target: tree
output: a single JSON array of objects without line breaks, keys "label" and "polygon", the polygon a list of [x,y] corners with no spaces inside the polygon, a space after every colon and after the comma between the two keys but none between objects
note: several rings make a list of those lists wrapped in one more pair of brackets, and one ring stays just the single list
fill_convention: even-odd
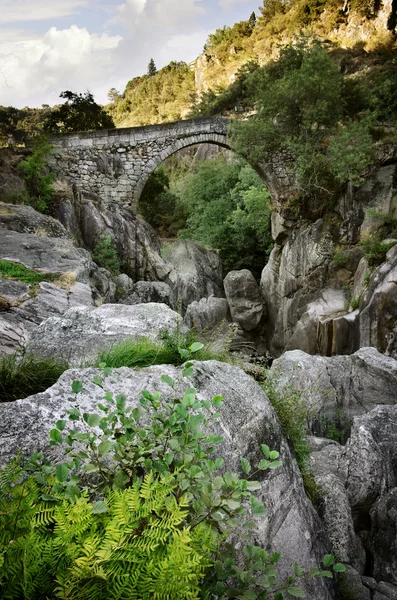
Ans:
[{"label": "tree", "polygon": [[155,75],[157,73],[157,69],[153,58],[151,58],[149,63],[148,66],[148,75],[151,76]]},{"label": "tree", "polygon": [[256,24],[256,15],[254,11],[253,11],[248,21],[249,27],[252,31],[253,30]]},{"label": "tree", "polygon": [[120,99],[120,93],[116,90],[117,89],[113,87],[109,90],[108,94],[108,98],[109,102],[114,103],[118,100]]},{"label": "tree", "polygon": [[96,103],[92,94],[89,92],[77,94],[70,91],[63,91],[60,95],[61,98],[65,98],[66,102],[53,111],[45,123],[45,130],[52,133],[62,133],[91,130],[95,130],[115,127],[113,120],[103,107]]}]

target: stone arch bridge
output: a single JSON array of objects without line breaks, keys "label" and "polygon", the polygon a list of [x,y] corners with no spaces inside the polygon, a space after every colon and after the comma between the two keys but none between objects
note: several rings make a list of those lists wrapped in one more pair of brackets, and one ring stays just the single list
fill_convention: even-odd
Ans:
[{"label": "stone arch bridge", "polygon": [[50,167],[60,177],[75,185],[78,190],[96,194],[108,205],[115,203],[130,207],[135,212],[140,196],[149,177],[164,160],[179,150],[200,143],[212,143],[223,147],[230,148],[227,140],[228,120],[220,118],[200,118],[152,126],[103,130],[66,134],[53,137],[51,141],[54,149],[49,161]]}]

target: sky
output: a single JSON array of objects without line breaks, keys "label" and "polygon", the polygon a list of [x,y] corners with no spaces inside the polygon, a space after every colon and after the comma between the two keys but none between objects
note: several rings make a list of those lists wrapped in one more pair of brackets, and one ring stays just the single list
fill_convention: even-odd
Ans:
[{"label": "sky", "polygon": [[146,73],[149,60],[153,57],[158,68],[166,65],[172,60],[190,62],[202,52],[208,34],[218,28],[248,18],[252,11],[256,11],[262,0],[0,0],[0,105],[22,107],[27,106],[36,107],[45,104],[53,105],[59,103],[60,91],[84,92],[88,90],[93,93],[97,102],[106,103],[108,90],[113,87],[122,92],[130,78]]}]

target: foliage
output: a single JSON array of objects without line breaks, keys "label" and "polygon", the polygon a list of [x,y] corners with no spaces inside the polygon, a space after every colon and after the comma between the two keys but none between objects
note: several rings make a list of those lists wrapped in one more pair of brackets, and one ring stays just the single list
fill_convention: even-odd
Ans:
[{"label": "foliage", "polygon": [[346,265],[349,259],[349,257],[347,253],[343,251],[338,250],[334,252],[333,258],[333,262],[334,266],[342,266]]},{"label": "foliage", "polygon": [[366,258],[370,266],[376,266],[382,263],[385,259],[386,255],[388,251],[396,242],[387,242],[383,241],[379,233],[375,232],[370,234],[366,239],[361,242],[361,245],[363,249],[365,258]]},{"label": "foliage", "polygon": [[42,108],[30,108],[26,107],[22,109],[18,109],[14,107],[8,107],[0,106],[0,146],[7,145],[7,141],[8,135],[12,135],[17,143],[21,144],[26,142],[28,138],[43,134],[44,122],[51,112],[51,108],[47,105],[43,105]]},{"label": "foliage", "polygon": [[310,455],[310,450],[306,440],[308,432],[308,423],[310,415],[309,409],[300,392],[291,385],[280,386],[277,382],[277,376],[268,371],[266,375],[266,379],[262,382],[262,386],[268,397],[280,420],[283,432],[290,442],[295,452],[297,461],[300,468],[304,467]]},{"label": "foliage", "polygon": [[103,233],[99,236],[99,240],[92,252],[93,259],[99,266],[108,270],[113,275],[119,274],[121,266],[116,247],[111,235]]},{"label": "foliage", "polygon": [[[156,342],[147,338],[142,338],[138,340],[127,340],[119,343],[109,350],[101,353],[96,362],[96,366],[102,363],[106,363],[108,367],[117,368],[121,367],[136,368],[141,368],[157,364],[166,364],[181,365],[186,359],[183,349],[197,342],[193,333],[183,335],[172,335],[164,330],[162,342]],[[225,356],[218,353],[214,353],[210,349],[203,347],[196,355],[197,360],[226,360]]]},{"label": "foliage", "polygon": [[[75,600],[103,598],[185,598],[209,600],[243,597],[282,600],[284,590],[291,597],[303,597],[305,592],[296,586],[297,580],[307,575],[333,577],[331,569],[337,573],[345,570],[330,554],[324,557],[325,572],[314,568],[308,575],[296,564],[292,576],[284,583],[279,583],[275,566],[281,557],[277,554],[270,555],[261,548],[248,545],[244,548],[246,565],[237,564],[228,554],[224,540],[230,530],[245,522],[247,528],[255,526],[251,516],[264,514],[264,505],[252,494],[262,486],[252,478],[259,472],[279,467],[279,453],[262,444],[263,458],[254,471],[248,459],[241,459],[242,476],[222,470],[223,460],[212,455],[222,438],[209,433],[211,425],[219,416],[222,398],[217,396],[210,401],[199,399],[195,389],[182,383],[193,374],[192,363],[186,363],[179,383],[166,375],[162,377],[163,383],[171,388],[172,394],[162,398],[160,392],[142,391],[138,407],[128,406],[124,395],[115,396],[104,388],[111,369],[103,365],[103,374],[94,376],[93,383],[103,389],[103,398],[96,413],[81,413],[77,395],[84,389],[80,381],[74,381],[71,388],[76,398],[68,412],[70,422],[61,419],[50,433],[50,444],[64,447],[66,462],[54,466],[44,460],[43,454],[35,454],[25,467],[16,458],[0,475],[0,595],[8,599],[54,597]],[[200,349],[201,344],[193,344],[187,352],[193,354]],[[87,485],[82,484],[76,469],[85,474]]]},{"label": "foliage", "polygon": [[107,106],[107,110],[118,127],[148,125],[181,119],[187,111],[195,94],[195,80],[194,73],[185,62],[173,62],[153,75],[145,75],[141,77],[137,77],[129,81],[121,98],[117,99],[115,103]]},{"label": "foliage", "polygon": [[184,179],[178,193],[181,202],[185,208],[184,212],[189,215],[185,227],[180,233],[180,237],[193,239],[218,250],[226,272],[232,269],[249,268],[258,278],[273,245],[270,228],[270,200],[267,191],[259,178],[251,168],[242,164],[223,161],[204,161],[198,165],[197,170]]},{"label": "foliage", "polygon": [[329,154],[330,166],[337,180],[342,183],[350,181],[353,186],[357,186],[364,181],[362,174],[365,169],[370,165],[372,156],[372,147],[373,141],[369,129],[369,124],[363,120],[359,122],[353,122],[330,138]]},{"label": "foliage", "polygon": [[155,228],[160,235],[166,235],[172,233],[176,234],[175,221],[175,217],[177,198],[169,189],[170,184],[169,177],[161,165],[149,178],[139,200],[139,210],[146,221]]},{"label": "foliage", "polygon": [[59,274],[54,274],[35,271],[30,269],[19,263],[17,263],[4,259],[0,259],[0,278],[20,281],[29,285],[37,284],[43,281],[54,281],[59,278]]},{"label": "foliage", "polygon": [[54,191],[52,185],[57,176],[49,170],[45,162],[52,149],[51,145],[45,137],[38,137],[34,143],[34,150],[31,156],[22,161],[19,166],[23,173],[25,178],[27,190],[29,195],[29,204],[39,211],[45,213],[49,211],[52,202],[54,198]]},{"label": "foliage", "polygon": [[60,97],[66,99],[66,102],[52,111],[45,124],[45,130],[52,133],[63,133],[111,128],[115,126],[111,116],[99,105],[94,100],[94,96],[89,92],[76,94],[68,90],[61,92]]},{"label": "foliage", "polygon": [[58,361],[50,359],[40,359],[31,354],[26,354],[22,356],[15,354],[11,354],[0,359],[0,403],[5,402],[11,402],[38,393],[43,392],[56,383],[63,372],[69,368],[69,366],[66,361]]},{"label": "foliage", "polygon": [[338,406],[332,419],[324,419],[323,423],[324,433],[324,437],[331,439],[339,443],[344,445],[349,438],[351,433],[351,429],[353,422],[351,418],[349,418],[345,410],[342,406]]}]

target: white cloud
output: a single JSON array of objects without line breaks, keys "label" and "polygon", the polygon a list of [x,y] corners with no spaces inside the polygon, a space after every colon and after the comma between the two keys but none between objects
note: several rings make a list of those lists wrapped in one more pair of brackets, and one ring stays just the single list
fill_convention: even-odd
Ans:
[{"label": "white cloud", "polygon": [[185,34],[187,29],[196,28],[196,19],[206,13],[202,5],[202,0],[128,0],[118,7],[118,16],[114,19],[121,23],[127,30],[135,32],[139,29],[140,32],[144,32],[149,36],[151,31],[162,31],[164,36],[171,31],[176,32],[180,32],[183,26]]},{"label": "white cloud", "polygon": [[219,4],[223,10],[228,10],[232,9],[235,5],[244,4],[251,2],[251,0],[219,0]]},{"label": "white cloud", "polygon": [[80,9],[84,7],[88,4],[88,0],[0,0],[0,23],[10,23],[30,21],[38,21],[57,18],[75,14]]},{"label": "white cloud", "polygon": [[19,106],[29,105],[36,106],[43,103],[54,104],[59,103],[59,93],[66,89],[79,92],[89,89],[95,92],[98,100],[105,101],[107,91],[112,85],[113,53],[122,39],[120,36],[115,36],[90,34],[85,28],[80,28],[75,25],[63,31],[53,27],[41,38],[18,42],[0,42],[0,68],[4,81],[0,80],[0,104]]}]

